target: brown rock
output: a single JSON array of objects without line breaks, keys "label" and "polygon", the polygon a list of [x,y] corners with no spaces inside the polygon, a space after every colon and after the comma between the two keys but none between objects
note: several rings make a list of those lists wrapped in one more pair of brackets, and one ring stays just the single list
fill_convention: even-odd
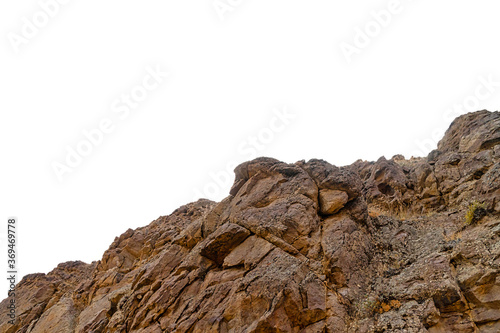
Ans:
[{"label": "brown rock", "polygon": [[248,230],[238,225],[230,223],[227,223],[221,227],[214,233],[210,235],[202,246],[200,252],[200,254],[214,261],[220,265],[224,260],[224,259],[231,251],[235,247],[245,240],[250,234]]},{"label": "brown rock", "polygon": [[[405,159],[400,155],[374,162],[359,161],[341,168],[317,159],[289,164],[270,158],[259,158],[242,164],[235,169],[235,181],[228,197],[219,203],[203,200],[186,205],[144,227],[126,231],[114,240],[100,261],[89,265],[81,262],[62,263],[49,274],[29,274],[17,285],[18,315],[14,326],[0,319],[0,332],[44,332],[159,333],[254,332],[326,333],[358,332],[500,332],[500,139],[500,113],[480,111],[457,117],[434,152],[426,158]],[[463,222],[470,202],[482,202],[482,218],[469,226]],[[0,318],[7,318],[8,298],[0,304]]]},{"label": "brown rock", "polygon": [[340,210],[348,201],[348,195],[345,191],[333,190],[324,189],[319,192],[319,200],[321,213],[326,215],[330,215],[334,214]]},{"label": "brown rock", "polygon": [[252,236],[247,238],[244,242],[234,249],[225,259],[223,265],[225,268],[244,265],[245,270],[249,270],[255,267],[265,255],[267,255],[274,247],[273,245],[264,239],[256,236]]}]

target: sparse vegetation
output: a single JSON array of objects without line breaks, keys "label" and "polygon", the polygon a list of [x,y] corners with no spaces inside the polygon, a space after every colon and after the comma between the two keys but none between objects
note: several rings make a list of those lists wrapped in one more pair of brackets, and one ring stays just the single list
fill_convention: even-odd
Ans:
[{"label": "sparse vegetation", "polygon": [[356,310],[356,315],[360,317],[368,317],[372,316],[372,315],[380,305],[380,301],[377,299],[373,297],[369,297],[365,296],[366,298],[354,304],[355,312]]},{"label": "sparse vegetation", "polygon": [[373,206],[369,208],[369,216],[374,217],[381,215],[385,215],[400,220],[407,220],[412,218],[416,215],[412,208],[410,204],[401,200],[393,200],[392,202],[378,205],[379,206]]},{"label": "sparse vegetation", "polygon": [[486,205],[483,203],[476,200],[473,200],[469,205],[467,211],[465,215],[465,223],[466,225],[470,225],[478,221],[484,216],[486,215]]}]

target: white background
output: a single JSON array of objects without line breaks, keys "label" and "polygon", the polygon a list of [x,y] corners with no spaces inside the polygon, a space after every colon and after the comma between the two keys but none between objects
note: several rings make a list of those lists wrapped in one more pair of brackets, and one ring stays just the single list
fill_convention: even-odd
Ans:
[{"label": "white background", "polygon": [[[499,81],[499,1],[400,1],[398,10],[379,24],[372,14],[391,9],[390,1],[292,1],[222,0],[217,4],[231,9],[223,13],[216,11],[213,0],[195,1],[72,0],[62,5],[38,32],[15,47],[12,36],[23,37],[27,23],[42,10],[39,1],[3,1],[0,5],[0,113],[0,186],[1,268],[6,272],[6,226],[9,215],[19,218],[18,250],[20,275],[49,271],[61,262],[72,260],[97,261],[115,238],[127,229],[145,225],[202,195],[218,201],[227,194],[232,181],[224,170],[256,156],[270,156],[292,163],[302,159],[321,158],[337,165],[350,164],[359,158],[371,160],[400,153],[407,157],[426,154],[457,114],[474,109],[497,110],[500,100],[500,86],[485,87],[481,80]],[[103,118],[112,119],[114,127],[71,173],[65,173],[60,182],[52,164],[65,162],[68,146],[74,148],[85,139],[81,131],[95,129]],[[169,77],[123,120],[113,110],[113,102],[142,83],[148,66],[169,72]],[[269,129],[277,111],[286,109],[296,117],[278,130]],[[341,48],[348,44],[357,47],[357,53],[347,58]],[[260,135],[259,150],[251,155],[250,142]],[[369,27],[371,36],[363,41],[358,31]],[[1,284],[0,298],[6,297],[7,285]],[[462,111],[452,111],[453,105],[465,105]]]}]

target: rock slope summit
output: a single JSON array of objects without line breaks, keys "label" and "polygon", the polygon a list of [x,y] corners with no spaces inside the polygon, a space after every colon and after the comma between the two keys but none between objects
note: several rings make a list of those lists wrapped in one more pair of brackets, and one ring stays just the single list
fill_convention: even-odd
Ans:
[{"label": "rock slope summit", "polygon": [[49,273],[28,275],[17,286],[17,316],[15,325],[7,324],[7,299],[0,304],[0,333],[21,332],[31,333],[54,332],[232,333],[283,332],[302,333],[339,332],[500,332],[500,113],[484,110],[460,116],[453,122],[438,146],[428,157],[406,159],[400,155],[371,162],[359,160],[348,166],[338,167],[317,159],[289,164],[270,158],[259,158],[239,165],[235,170],[235,180],[228,197],[218,203],[203,199],[181,207],[168,216],[161,217],[144,227],[127,231],[115,239],[100,261],[87,264],[79,261],[62,263]]}]

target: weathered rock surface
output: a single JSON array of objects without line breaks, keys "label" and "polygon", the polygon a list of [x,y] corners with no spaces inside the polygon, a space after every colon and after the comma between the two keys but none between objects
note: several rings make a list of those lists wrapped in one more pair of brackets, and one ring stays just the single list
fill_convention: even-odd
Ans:
[{"label": "weathered rock surface", "polygon": [[[18,311],[15,326],[5,322],[7,299],[0,304],[0,332],[190,332],[287,332],[300,333],[347,332],[500,332],[500,139],[500,116],[498,112],[479,111],[459,117],[452,124],[435,150],[426,158],[405,159],[401,156],[370,162],[360,161],[340,168],[319,159],[288,164],[269,158],[260,158],[242,164],[235,169],[235,181],[228,197],[219,203],[203,199],[182,207],[142,228],[127,231],[113,242],[100,261],[90,264],[75,262],[61,264],[49,274],[27,275],[18,285]],[[474,214],[471,224],[464,223],[471,202],[481,203],[481,214]]]}]

